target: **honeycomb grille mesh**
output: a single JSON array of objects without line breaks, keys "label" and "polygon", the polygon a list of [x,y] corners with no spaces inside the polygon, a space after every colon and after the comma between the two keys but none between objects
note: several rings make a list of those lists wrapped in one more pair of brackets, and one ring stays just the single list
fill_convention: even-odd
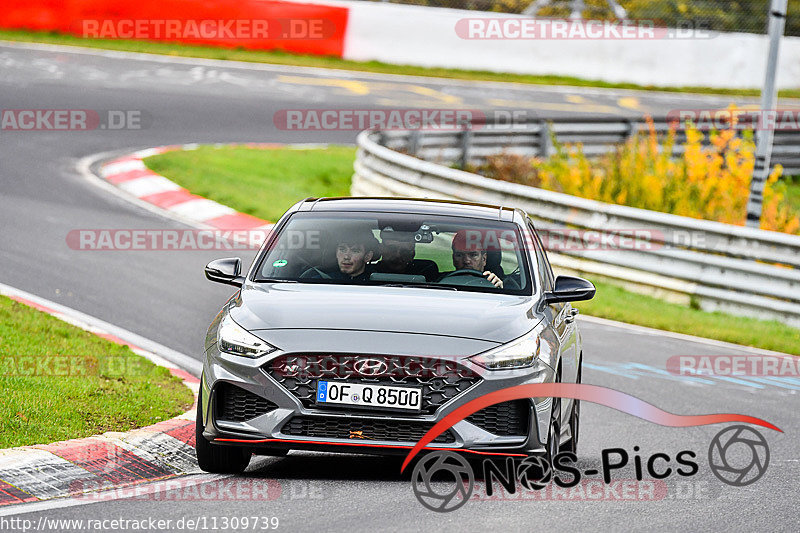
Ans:
[{"label": "honeycomb grille mesh", "polygon": [[492,434],[500,436],[520,436],[528,434],[528,428],[530,405],[528,401],[524,400],[517,400],[501,403],[490,406],[474,413],[467,418],[466,420]]},{"label": "honeycomb grille mesh", "polygon": [[217,419],[220,420],[234,422],[243,422],[264,414],[278,407],[276,405],[257,395],[234,385],[227,383],[222,383],[217,387],[215,401],[217,409]]},{"label": "honeycomb grille mesh", "polygon": [[[417,442],[434,425],[430,423],[371,419],[363,419],[332,417],[315,417],[295,416],[282,428],[282,433],[295,436],[337,439],[347,439],[353,441],[373,440],[412,443]],[[435,438],[433,443],[451,443],[456,440],[449,430]]]},{"label": "honeycomb grille mesh", "polygon": [[[263,369],[307,407],[313,404],[318,379],[333,380],[339,379],[364,383],[370,383],[390,385],[416,385],[422,387],[422,412],[429,414],[435,412],[439,407],[467,390],[480,380],[480,376],[454,361],[420,357],[400,356],[290,354],[276,358]],[[381,374],[374,376],[364,376],[355,370],[357,362],[366,359],[383,362]]]}]

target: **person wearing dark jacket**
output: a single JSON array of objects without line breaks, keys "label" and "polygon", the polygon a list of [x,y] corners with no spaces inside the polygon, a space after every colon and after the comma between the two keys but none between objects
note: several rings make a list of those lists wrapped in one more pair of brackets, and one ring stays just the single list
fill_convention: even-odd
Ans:
[{"label": "person wearing dark jacket", "polygon": [[368,281],[372,270],[368,264],[374,256],[374,250],[379,246],[370,229],[364,228],[354,230],[344,234],[340,237],[335,250],[337,264],[338,268],[327,271],[317,270],[309,277],[316,278],[358,281]]}]

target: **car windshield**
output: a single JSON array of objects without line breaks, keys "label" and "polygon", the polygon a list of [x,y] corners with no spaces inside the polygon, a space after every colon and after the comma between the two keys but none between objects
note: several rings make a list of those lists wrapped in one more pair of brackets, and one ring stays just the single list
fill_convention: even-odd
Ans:
[{"label": "car windshield", "polygon": [[254,281],[287,281],[305,283],[379,285],[512,294],[531,294],[532,287],[528,264],[529,257],[519,243],[523,242],[517,224],[464,217],[393,213],[320,213],[300,212],[293,214],[260,258]]}]

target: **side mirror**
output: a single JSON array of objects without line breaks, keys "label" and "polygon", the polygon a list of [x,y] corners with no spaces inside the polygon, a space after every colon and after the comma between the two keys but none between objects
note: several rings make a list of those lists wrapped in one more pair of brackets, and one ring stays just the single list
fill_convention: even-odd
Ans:
[{"label": "side mirror", "polygon": [[241,287],[244,282],[244,278],[241,274],[241,258],[225,258],[212,261],[205,266],[205,276],[211,281]]},{"label": "side mirror", "polygon": [[547,305],[555,303],[589,300],[595,296],[596,290],[595,286],[590,282],[582,278],[569,276],[558,276],[555,281],[554,291],[549,291],[544,294],[544,303]]}]

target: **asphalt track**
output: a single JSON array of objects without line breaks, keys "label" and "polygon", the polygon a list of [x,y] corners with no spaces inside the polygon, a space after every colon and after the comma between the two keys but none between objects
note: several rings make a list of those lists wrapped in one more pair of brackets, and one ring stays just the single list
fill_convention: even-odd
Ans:
[{"label": "asphalt track", "polygon": [[[232,291],[204,280],[203,265],[222,252],[77,251],[66,246],[69,230],[95,228],[182,228],[180,224],[134,206],[89,183],[75,170],[77,159],[90,154],[188,142],[354,142],[356,131],[282,131],[273,126],[272,115],[279,110],[304,108],[443,107],[530,109],[545,115],[598,113],[637,116],[644,112],[662,114],[677,108],[725,107],[732,98],[445,81],[96,52],[37,46],[0,44],[0,109],[120,109],[144,111],[151,121],[140,131],[0,132],[0,281],[90,314],[199,359],[205,327]],[[796,435],[800,425],[796,396],[800,381],[768,379],[694,381],[665,374],[666,360],[672,355],[750,353],[727,347],[654,332],[583,320],[586,382],[621,390],[677,414],[742,413],[762,418],[785,430],[784,434],[762,429],[771,449],[770,466],[761,481],[746,487],[725,486],[710,473],[706,458],[709,442],[721,427],[665,428],[604,407],[583,404],[580,469],[599,467],[601,449],[640,447],[642,455],[695,450],[701,470],[691,478],[668,478],[669,493],[662,501],[472,501],[458,511],[443,515],[425,510],[413,497],[407,475],[399,474],[400,459],[319,454],[294,454],[282,459],[256,458],[243,478],[272,480],[281,486],[280,497],[271,501],[212,501],[118,500],[48,509],[23,515],[35,522],[40,518],[157,518],[177,520],[183,517],[279,517],[281,530],[420,531],[569,529],[574,530],[687,529],[796,530],[797,479],[800,469]],[[633,478],[632,467],[615,474],[621,478]]]}]

